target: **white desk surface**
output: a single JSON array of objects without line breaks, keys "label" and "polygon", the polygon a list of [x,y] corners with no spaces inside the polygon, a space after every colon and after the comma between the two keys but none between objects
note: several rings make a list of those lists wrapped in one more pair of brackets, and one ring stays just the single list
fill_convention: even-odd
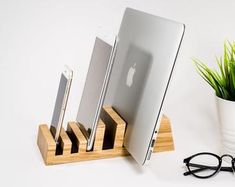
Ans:
[{"label": "white desk surface", "polygon": [[[199,180],[189,176],[184,178],[183,158],[192,154],[203,151],[209,151],[218,153],[220,140],[218,119],[216,114],[214,94],[212,89],[201,79],[195,71],[190,58],[194,56],[202,58],[210,64],[215,64],[215,55],[221,56],[224,39],[235,40],[234,8],[235,4],[234,0],[190,0],[151,0],[147,1],[137,0],[116,1],[104,0],[97,1],[53,0],[24,1],[0,0],[0,122],[1,126],[0,137],[0,186],[82,186],[142,186],[146,185],[159,186],[219,186],[224,185],[229,186],[234,185],[234,177],[231,173],[221,172],[215,177],[207,180]],[[172,152],[154,154],[149,164],[143,168],[139,167],[131,157],[84,162],[46,167],[43,162],[36,143],[37,128],[39,123],[50,123],[58,86],[60,74],[64,64],[69,65],[75,72],[74,79],[65,120],[74,120],[76,115],[84,84],[95,36],[99,35],[106,39],[112,38],[117,34],[125,7],[131,7],[147,12],[179,21],[186,24],[186,32],[179,55],[164,107],[165,113],[171,118],[176,150]]]}]

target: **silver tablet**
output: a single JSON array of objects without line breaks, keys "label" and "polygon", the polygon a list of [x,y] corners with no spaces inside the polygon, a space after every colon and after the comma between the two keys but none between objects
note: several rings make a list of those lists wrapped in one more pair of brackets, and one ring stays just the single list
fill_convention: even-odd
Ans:
[{"label": "silver tablet", "polygon": [[124,119],[128,124],[125,136],[124,145],[129,152],[139,164],[143,165],[150,157],[157,134],[161,117],[161,110],[164,99],[178,52],[183,36],[185,28],[183,24],[160,17],[155,16],[139,11],[133,9],[127,8],[122,21],[118,36],[118,44],[111,77],[108,89],[107,97],[105,103],[111,104],[114,108]]},{"label": "silver tablet", "polygon": [[96,38],[94,47],[89,67],[84,88],[77,116],[77,122],[83,125],[88,132],[88,138],[87,150],[91,150],[93,146],[96,130],[100,114],[103,104],[108,82],[109,81],[110,73],[112,69],[114,53],[116,44],[113,47],[99,38]]}]

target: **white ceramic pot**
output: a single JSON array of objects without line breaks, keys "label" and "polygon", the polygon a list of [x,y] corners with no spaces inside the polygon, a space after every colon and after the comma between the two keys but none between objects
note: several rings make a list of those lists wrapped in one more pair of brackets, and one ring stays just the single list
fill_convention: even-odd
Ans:
[{"label": "white ceramic pot", "polygon": [[221,153],[224,154],[230,154],[235,157],[235,102],[223,99],[216,96],[216,102],[219,119],[220,123],[221,137]]}]

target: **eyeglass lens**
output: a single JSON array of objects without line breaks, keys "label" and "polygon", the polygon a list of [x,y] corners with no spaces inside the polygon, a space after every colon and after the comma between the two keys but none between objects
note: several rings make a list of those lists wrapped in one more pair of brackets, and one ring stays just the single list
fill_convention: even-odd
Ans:
[{"label": "eyeglass lens", "polygon": [[192,173],[193,174],[199,177],[207,177],[215,174],[219,168],[220,163],[218,158],[212,155],[206,154],[201,154],[192,158],[189,162],[188,168]]}]

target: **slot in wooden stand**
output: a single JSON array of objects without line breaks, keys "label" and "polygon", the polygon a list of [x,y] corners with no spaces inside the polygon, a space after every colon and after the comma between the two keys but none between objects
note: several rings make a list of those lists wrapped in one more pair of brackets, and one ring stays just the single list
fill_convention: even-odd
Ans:
[{"label": "slot in wooden stand", "polygon": [[[65,163],[83,161],[108,158],[122,156],[126,156],[130,154],[127,151],[123,146],[123,141],[125,133],[126,124],[124,120],[116,113],[112,107],[104,107],[101,113],[101,117],[99,121],[94,144],[94,147],[92,151],[86,151],[87,141],[86,137],[87,133],[81,124],[77,124],[76,122],[69,122],[67,126],[67,130],[62,129],[60,135],[59,143],[57,146],[52,134],[47,125],[43,124],[39,126],[37,143],[40,150],[43,158],[46,165],[60,164]],[[155,143],[153,152],[157,152],[168,151],[174,150],[174,146],[170,123],[169,119],[164,115],[161,120],[161,123],[156,142]]]}]

